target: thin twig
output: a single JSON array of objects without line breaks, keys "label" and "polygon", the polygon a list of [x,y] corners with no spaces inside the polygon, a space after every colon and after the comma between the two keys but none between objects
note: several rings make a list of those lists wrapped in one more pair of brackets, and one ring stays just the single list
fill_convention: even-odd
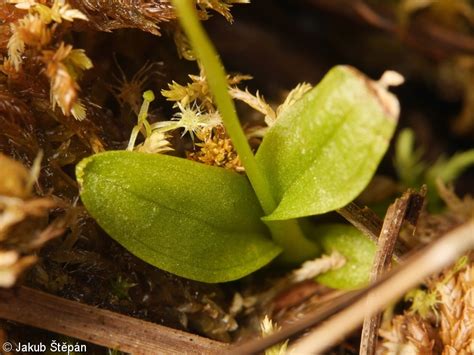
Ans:
[{"label": "thin twig", "polygon": [[[374,259],[374,263],[371,271],[370,280],[371,283],[375,282],[385,273],[390,270],[392,262],[392,258],[400,231],[405,220],[408,219],[411,224],[415,225],[418,218],[420,210],[424,203],[419,203],[419,194],[413,192],[409,190],[388,207],[380,235],[378,239],[377,251]],[[364,355],[374,355],[376,350],[378,331],[380,324],[382,313],[377,313],[370,317],[365,317],[362,330],[359,354]],[[372,303],[370,295],[367,299],[367,303]]]},{"label": "thin twig", "polygon": [[374,242],[377,243],[378,238],[380,234],[382,227],[382,221],[374,211],[367,207],[362,208],[353,202],[338,210],[337,212],[367,236]]},{"label": "thin twig", "polygon": [[188,333],[137,319],[44,293],[30,288],[21,287],[13,290],[0,289],[0,318],[47,330],[120,351],[136,354],[216,354],[226,350],[228,345]]},{"label": "thin twig", "polygon": [[[337,212],[374,242],[377,243],[382,229],[382,220],[368,207],[361,208],[357,204],[353,202],[338,210]],[[396,246],[393,257],[396,262],[400,262],[401,258],[404,253],[404,248],[399,242]]]},{"label": "thin twig", "polygon": [[[322,354],[324,350],[333,345],[350,332],[358,327],[366,315],[371,315],[379,311],[392,302],[398,299],[407,291],[415,286],[428,276],[441,270],[467,251],[474,248],[474,221],[472,220],[448,233],[435,242],[425,247],[410,257],[396,269],[386,275],[369,287],[363,290],[349,293],[325,308],[309,314],[305,317],[273,334],[261,339],[253,340],[243,344],[235,346],[228,354],[256,354],[267,348],[298,334],[333,315],[336,315],[290,349],[296,354]],[[377,292],[378,297],[374,298],[374,303],[367,305],[366,298],[369,292]]]}]

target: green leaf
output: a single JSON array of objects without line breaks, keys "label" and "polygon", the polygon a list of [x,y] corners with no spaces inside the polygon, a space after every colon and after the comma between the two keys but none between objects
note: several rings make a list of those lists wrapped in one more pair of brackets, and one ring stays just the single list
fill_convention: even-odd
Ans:
[{"label": "green leaf", "polygon": [[256,157],[272,187],[272,192],[279,205],[265,220],[283,220],[324,213],[342,207],[354,199],[368,184],[387,149],[397,122],[399,108],[397,99],[378,84],[367,79],[364,75],[352,68],[344,66],[338,66],[331,70],[318,85],[285,111],[267,133],[257,153]]},{"label": "green leaf", "polygon": [[428,188],[427,201],[428,199],[428,211],[433,212],[431,213],[441,212],[445,205],[441,199],[437,185],[438,180],[446,184],[452,183],[454,181],[465,172],[464,171],[474,164],[474,149],[456,153],[452,156],[448,158],[444,156],[439,157],[435,163],[424,171],[424,183],[426,183]]},{"label": "green leaf", "polygon": [[332,224],[316,227],[309,237],[318,242],[322,246],[324,254],[330,255],[334,250],[345,256],[346,262],[344,266],[336,270],[332,270],[317,277],[316,281],[331,288],[342,289],[355,289],[365,286],[368,282],[371,269],[376,251],[376,245],[362,233],[354,227],[348,225],[338,224]]},{"label": "green leaf", "polygon": [[395,143],[395,153],[394,166],[401,181],[406,186],[411,187],[420,186],[423,178],[423,173],[426,169],[426,165],[422,162],[423,150],[419,148],[415,150],[415,135],[413,130],[409,128],[405,128],[401,130]]},{"label": "green leaf", "polygon": [[445,183],[449,183],[455,180],[466,170],[471,166],[474,165],[474,149],[462,152],[458,152],[452,156],[448,159],[442,157],[431,167],[427,170],[426,175],[426,180],[429,185],[434,186],[437,179],[441,180]]},{"label": "green leaf", "polygon": [[260,218],[263,213],[252,189],[245,177],[224,169],[208,166],[184,159],[163,155],[118,151],[102,153],[85,159],[76,167],[77,178],[81,187],[81,199],[89,212],[109,235],[138,257],[157,267],[182,277],[205,282],[223,282],[240,278],[262,267],[279,254],[280,250],[270,239],[268,230]]}]

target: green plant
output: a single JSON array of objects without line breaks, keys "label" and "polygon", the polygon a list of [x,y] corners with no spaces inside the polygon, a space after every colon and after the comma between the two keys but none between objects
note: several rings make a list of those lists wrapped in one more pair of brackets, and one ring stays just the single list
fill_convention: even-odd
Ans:
[{"label": "green plant", "polygon": [[[120,151],[101,153],[85,159],[76,167],[77,178],[81,188],[81,198],[88,211],[109,234],[137,256],[158,267],[181,276],[205,282],[222,282],[240,278],[262,267],[279,255],[279,261],[285,264],[296,264],[335,248],[344,240],[356,247],[347,246],[340,251],[347,259],[343,275],[333,271],[335,277],[321,278],[327,285],[338,287],[356,287],[361,285],[359,273],[367,276],[365,261],[361,267],[360,259],[349,254],[368,245],[364,236],[351,227],[337,225],[318,229],[316,233],[305,222],[303,230],[299,219],[341,208],[355,198],[369,182],[387,148],[398,118],[398,100],[386,91],[383,82],[372,82],[353,68],[342,66],[333,68],[320,84],[279,114],[275,122],[268,130],[256,155],[251,150],[236,114],[236,110],[228,92],[226,75],[216,53],[200,25],[193,2],[174,0],[174,4],[185,31],[202,66],[227,133],[236,149],[246,172],[245,176],[226,170],[171,156]],[[336,233],[338,238],[324,238]]]},{"label": "green plant", "polygon": [[456,153],[449,157],[443,155],[438,158],[434,163],[430,165],[422,159],[424,152],[423,147],[415,148],[415,135],[413,130],[409,128],[405,128],[399,134],[395,143],[395,154],[394,165],[401,183],[406,187],[421,187],[424,183],[428,188],[428,208],[433,211],[441,209],[441,200],[436,188],[436,184],[438,180],[446,184],[454,182],[466,170],[474,164],[474,149]]}]

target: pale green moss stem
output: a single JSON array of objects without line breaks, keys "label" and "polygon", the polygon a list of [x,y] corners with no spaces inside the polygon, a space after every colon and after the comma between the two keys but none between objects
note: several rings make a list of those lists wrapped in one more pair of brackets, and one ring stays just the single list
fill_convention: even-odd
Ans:
[{"label": "pale green moss stem", "polygon": [[153,91],[149,90],[143,93],[143,102],[138,115],[137,123],[132,130],[131,136],[127,148],[128,151],[133,151],[137,137],[139,132],[143,133],[145,137],[149,137],[152,132],[152,128],[147,119],[150,103],[154,101],[155,97]]}]

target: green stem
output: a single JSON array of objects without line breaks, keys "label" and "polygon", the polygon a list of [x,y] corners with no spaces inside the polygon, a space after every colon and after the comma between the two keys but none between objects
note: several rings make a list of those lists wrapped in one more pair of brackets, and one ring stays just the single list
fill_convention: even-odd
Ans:
[{"label": "green stem", "polygon": [[313,259],[319,255],[321,251],[319,246],[306,238],[296,218],[291,220],[276,221],[266,222],[266,223],[270,230],[272,235],[272,239],[280,246],[283,248],[283,252],[279,257],[278,261],[284,264],[299,264],[309,259]]},{"label": "green stem", "polygon": [[265,213],[270,214],[276,207],[276,203],[272,195],[267,182],[264,176],[258,168],[256,161],[250,148],[237,116],[234,104],[228,93],[228,86],[227,77],[222,65],[216,52],[204,31],[198,18],[195,7],[195,1],[185,0],[174,0],[172,2],[178,13],[180,22],[189,38],[196,54],[204,68],[209,86],[225,125],[227,132],[232,140],[232,142],[238,153],[246,172]]},{"label": "green stem", "polygon": [[[249,180],[266,215],[271,214],[277,206],[270,189],[270,184],[259,168],[255,158],[240,124],[233,101],[228,93],[228,85],[227,76],[216,52],[205,32],[199,20],[195,6],[195,1],[187,0],[171,0],[177,12],[180,22],[190,41],[197,56],[205,70],[207,81],[227,131],[246,171]],[[317,254],[318,250],[317,246],[306,239],[296,220],[288,220],[268,223],[273,239],[283,248],[285,253],[283,257],[285,261],[299,262]]]}]

